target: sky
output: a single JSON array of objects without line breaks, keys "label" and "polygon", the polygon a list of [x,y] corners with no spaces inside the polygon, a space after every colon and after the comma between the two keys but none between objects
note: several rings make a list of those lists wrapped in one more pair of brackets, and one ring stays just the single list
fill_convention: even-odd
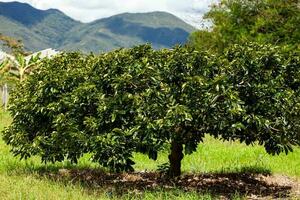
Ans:
[{"label": "sky", "polygon": [[[117,14],[127,12],[140,12],[163,11],[169,12],[181,18],[185,21],[196,27],[201,28],[202,16],[209,9],[209,5],[213,3],[217,2],[217,0],[17,0],[19,1],[28,3],[35,7],[39,9],[45,9],[54,8],[58,9],[62,11],[69,16],[80,21],[85,22],[90,22],[94,20],[102,18],[111,16]],[[13,1],[15,0],[0,0],[0,1],[7,2]]]}]

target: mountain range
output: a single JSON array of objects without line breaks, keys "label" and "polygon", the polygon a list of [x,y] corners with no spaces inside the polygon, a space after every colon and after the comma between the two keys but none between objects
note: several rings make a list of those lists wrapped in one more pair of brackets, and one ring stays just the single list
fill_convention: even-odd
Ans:
[{"label": "mountain range", "polygon": [[189,34],[196,29],[179,18],[169,13],[165,12],[135,13],[124,13],[101,19],[88,23],[83,23],[73,19],[57,9],[39,10],[26,3],[14,2],[0,2],[0,33],[9,36],[22,40],[27,50],[36,51],[51,47],[60,50],[79,50],[85,52],[102,52],[111,50],[122,47],[129,47],[140,44],[147,43],[151,43],[154,48],[168,48],[178,44],[183,44],[186,42]]}]

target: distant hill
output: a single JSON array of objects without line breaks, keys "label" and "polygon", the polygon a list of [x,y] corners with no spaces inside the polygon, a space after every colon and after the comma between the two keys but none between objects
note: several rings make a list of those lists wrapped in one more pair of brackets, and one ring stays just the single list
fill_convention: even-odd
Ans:
[{"label": "distant hill", "polygon": [[107,18],[97,20],[90,23],[82,23],[69,17],[62,12],[56,9],[42,10],[37,9],[26,3],[12,2],[0,2],[0,33],[17,38],[22,40],[28,50],[35,51],[51,47],[61,50],[79,50],[87,52],[91,51],[96,52],[108,51],[114,49],[122,47],[128,47],[139,44],[146,43],[151,43],[155,48],[170,47],[176,44],[184,44],[188,36],[194,29],[194,28],[172,14],[164,12],[138,13],[126,13],[117,15]]}]

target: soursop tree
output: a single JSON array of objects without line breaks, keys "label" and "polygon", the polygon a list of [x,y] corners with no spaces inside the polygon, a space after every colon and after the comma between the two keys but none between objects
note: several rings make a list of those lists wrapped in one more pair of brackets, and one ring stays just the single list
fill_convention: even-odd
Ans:
[{"label": "soursop tree", "polygon": [[300,83],[299,60],[299,53],[272,46],[251,43],[241,46],[235,45],[231,47],[222,55],[215,55],[197,51],[188,47],[176,47],[171,50],[154,50],[148,45],[140,46],[129,49],[122,49],[99,55],[84,55],[77,53],[65,53],[43,63],[32,76],[20,83],[13,93],[10,110],[14,120],[4,133],[4,139],[12,148],[12,152],[22,158],[38,155],[46,162],[62,161],[66,159],[76,163],[83,154],[90,153],[93,160],[114,171],[133,170],[132,153],[141,152],[156,160],[158,152],[167,145],[170,149],[169,154],[169,176],[178,176],[181,172],[181,161],[185,154],[193,153],[207,133],[222,140],[236,140],[250,144],[257,143],[263,145],[268,153],[275,154],[292,151],[293,145],[299,145],[300,138],[299,129],[299,111],[300,107],[299,90]]}]

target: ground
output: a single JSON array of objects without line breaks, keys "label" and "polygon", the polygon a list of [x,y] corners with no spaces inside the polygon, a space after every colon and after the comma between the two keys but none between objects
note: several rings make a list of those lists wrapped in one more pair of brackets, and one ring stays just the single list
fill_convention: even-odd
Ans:
[{"label": "ground", "polygon": [[88,188],[98,188],[96,187],[106,188],[108,194],[122,195],[126,193],[136,197],[143,197],[144,190],[153,191],[164,189],[166,191],[176,190],[181,190],[185,192],[195,192],[201,194],[209,193],[213,197],[224,199],[231,199],[238,194],[238,195],[248,199],[263,199],[300,198],[300,182],[287,176],[279,175],[273,175],[260,172],[225,173],[193,174],[185,174],[175,179],[170,180],[158,173],[152,172],[143,172],[129,173],[111,174],[95,170],[73,170],[61,169],[56,173],[52,173],[48,174],[49,178],[56,181],[68,180],[71,182],[84,182]]},{"label": "ground", "polygon": [[[9,147],[0,139],[0,189],[1,199],[101,199],[225,199],[300,199],[300,148],[295,148],[294,152],[287,155],[271,156],[266,154],[263,148],[258,146],[248,146],[234,142],[223,142],[210,137],[206,137],[204,143],[200,144],[196,153],[185,156],[182,164],[183,170],[183,175],[175,179],[168,179],[161,173],[157,171],[157,166],[167,162],[167,151],[161,153],[156,162],[149,159],[143,154],[134,154],[136,173],[110,173],[95,163],[90,162],[89,155],[84,156],[77,165],[73,165],[66,161],[62,163],[48,164],[42,164],[37,156],[26,161],[21,161],[17,158],[13,157],[9,151]],[[1,131],[10,123],[11,119],[7,112],[0,115],[0,127]]]}]

